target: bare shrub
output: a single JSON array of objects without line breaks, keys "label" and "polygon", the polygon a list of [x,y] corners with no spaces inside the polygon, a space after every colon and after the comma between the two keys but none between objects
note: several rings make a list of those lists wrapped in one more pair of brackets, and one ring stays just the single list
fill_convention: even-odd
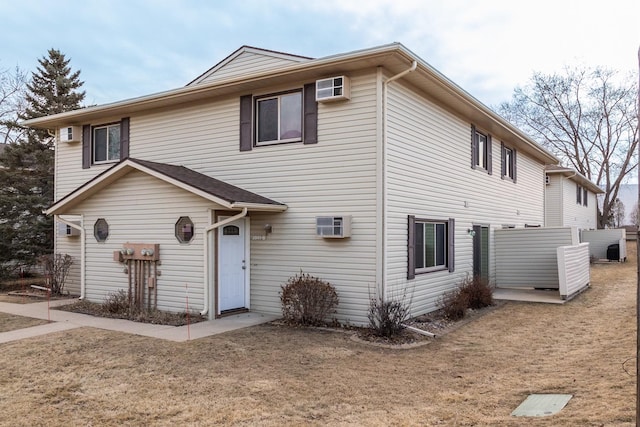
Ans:
[{"label": "bare shrub", "polygon": [[286,321],[292,324],[303,325],[324,325],[327,317],[330,313],[335,313],[335,308],[339,302],[338,296],[334,288],[331,284],[316,277],[301,272],[290,278],[285,285],[281,286],[281,300],[283,316]]},{"label": "bare shrub", "polygon": [[441,298],[438,304],[446,318],[450,320],[459,320],[464,317],[468,306],[468,296],[464,293],[462,293],[460,288],[455,289],[455,290],[445,293]]},{"label": "bare shrub", "polygon": [[468,299],[468,308],[475,309],[479,309],[493,305],[493,292],[487,281],[478,277],[471,278],[467,277],[461,286],[461,292],[467,295]]},{"label": "bare shrub", "polygon": [[444,315],[451,320],[459,320],[465,317],[467,309],[478,309],[493,305],[493,298],[492,290],[487,281],[477,277],[471,277],[469,276],[454,290],[444,294],[439,302],[439,306],[442,310]]},{"label": "bare shrub", "polygon": [[400,301],[389,300],[385,301],[379,297],[370,299],[368,315],[369,325],[373,333],[378,336],[385,337],[391,337],[401,333],[404,328],[403,324],[408,318],[410,313],[409,306]]},{"label": "bare shrub", "polygon": [[127,292],[121,289],[114,293],[108,294],[103,304],[103,307],[106,312],[113,314],[130,314],[130,300]]},{"label": "bare shrub", "polygon": [[47,279],[49,288],[52,295],[62,295],[64,292],[64,285],[71,266],[73,263],[73,258],[67,254],[56,253],[56,254],[45,255],[40,258],[40,262],[44,270],[44,273]]}]

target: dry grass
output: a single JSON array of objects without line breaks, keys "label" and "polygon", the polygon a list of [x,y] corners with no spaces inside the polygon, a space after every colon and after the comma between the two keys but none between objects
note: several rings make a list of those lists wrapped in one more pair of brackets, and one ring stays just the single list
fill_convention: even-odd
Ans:
[{"label": "dry grass", "polygon": [[0,312],[0,333],[6,332],[29,327],[36,326],[48,323],[46,320],[43,320],[20,316],[8,314]]},{"label": "dry grass", "polygon": [[[176,343],[86,328],[0,345],[0,403],[2,410],[0,425],[263,425],[267,426],[296,425],[589,426],[632,426],[635,418],[635,300],[636,284],[635,245],[630,245],[629,263],[592,266],[592,288],[566,305],[507,303],[423,347],[404,350],[383,349],[352,341],[347,333],[269,325],[259,326],[186,343]],[[534,419],[511,418],[510,412],[530,393],[569,393],[575,396],[557,416]]]}]

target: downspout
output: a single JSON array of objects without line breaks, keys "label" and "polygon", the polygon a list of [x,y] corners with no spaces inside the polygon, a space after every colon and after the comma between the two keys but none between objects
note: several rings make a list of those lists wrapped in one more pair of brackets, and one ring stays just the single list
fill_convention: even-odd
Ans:
[{"label": "downspout", "polygon": [[81,267],[81,284],[80,282],[81,290],[81,294],[79,298],[82,301],[85,297],[85,251],[86,247],[85,238],[85,231],[83,225],[85,217],[81,216],[81,224],[79,225],[66,220],[62,218],[58,215],[54,215],[54,220],[58,222],[62,223],[70,227],[80,231],[81,247],[81,261],[80,259]]},{"label": "downspout", "polygon": [[204,294],[204,307],[200,314],[200,315],[204,316],[208,314],[210,304],[209,301],[210,298],[209,291],[209,233],[214,230],[222,226],[246,216],[248,212],[248,208],[244,207],[242,211],[238,214],[210,225],[204,230],[204,288],[203,286]]},{"label": "downspout", "polygon": [[383,123],[382,128],[383,135],[382,142],[383,146],[382,155],[382,186],[383,190],[382,205],[382,267],[381,299],[386,300],[386,271],[387,249],[387,226],[386,222],[387,202],[387,194],[388,190],[387,185],[387,178],[388,136],[387,127],[388,113],[387,109],[388,91],[388,85],[393,82],[416,70],[418,62],[414,60],[410,68],[403,71],[391,77],[383,82],[383,97],[382,104],[383,114],[382,119]]}]

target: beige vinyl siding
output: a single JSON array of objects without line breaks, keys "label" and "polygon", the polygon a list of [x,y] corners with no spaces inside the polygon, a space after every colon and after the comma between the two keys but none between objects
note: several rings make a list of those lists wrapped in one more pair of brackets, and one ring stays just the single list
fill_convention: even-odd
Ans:
[{"label": "beige vinyl siding", "polygon": [[[546,184],[545,189],[545,226],[563,226],[563,206],[564,202],[563,197],[564,194],[563,189],[564,178],[562,176],[549,174],[549,184]],[[572,199],[575,202],[575,193]]]},{"label": "beige vinyl siding", "polygon": [[[104,190],[81,203],[75,210],[84,212],[86,236],[86,296],[89,301],[102,302],[106,296],[120,289],[128,290],[128,275],[124,273],[124,264],[113,261],[113,252],[121,249],[124,243],[159,243],[161,264],[158,268],[161,273],[157,281],[158,309],[179,312],[185,310],[186,296],[186,285],[188,285],[190,309],[203,310],[203,230],[208,224],[209,209],[217,207],[206,200],[143,173],[135,171],[128,174]],[[175,237],[175,224],[180,216],[189,216],[194,223],[196,235],[189,244],[180,244]],[[104,218],[109,225],[109,236],[105,243],[97,242],[93,234],[93,226],[98,218]]]},{"label": "beige vinyl siding", "polygon": [[300,61],[295,61],[278,56],[268,55],[252,52],[243,52],[231,61],[223,65],[197,83],[209,83],[225,79],[231,77],[236,77],[275,69],[298,63]]},{"label": "beige vinyl siding", "polygon": [[[251,214],[252,236],[261,235],[265,223],[272,224],[273,232],[263,240],[251,240],[251,310],[280,314],[279,290],[286,280],[301,270],[330,282],[336,286],[341,300],[338,316],[343,321],[366,323],[369,288],[375,286],[376,256],[376,82],[374,73],[352,76],[351,101],[318,105],[318,143],[311,145],[298,143],[257,147],[247,152],[239,152],[239,96],[169,111],[131,117],[131,157],[183,165],[226,182],[286,204],[289,210],[279,214]],[[352,215],[352,237],[344,239],[324,239],[315,237],[315,217],[331,215]],[[273,88],[273,92],[299,87],[308,82],[293,82],[290,86]]]},{"label": "beige vinyl siding", "polygon": [[[94,165],[86,169],[82,169],[82,142],[67,143],[58,142],[56,146],[55,187],[55,201],[59,200],[80,186],[117,163],[117,162]],[[98,122],[89,123],[93,126],[107,123],[114,123],[120,121],[122,117],[110,117]]]},{"label": "beige vinyl siding", "polygon": [[593,229],[597,228],[596,209],[597,209],[595,195],[589,191],[587,192],[588,196],[588,202],[586,207],[583,202],[578,205],[577,200],[576,188],[578,184],[574,181],[564,178],[563,193],[564,208],[563,209],[563,226],[574,226],[580,229]]},{"label": "beige vinyl siding", "polygon": [[[81,236],[65,236],[59,235],[57,223],[54,224],[55,240],[55,252],[61,254],[67,254],[71,256],[73,261],[65,281],[64,291],[69,293],[72,295],[80,295],[81,291]],[[64,220],[81,222],[81,216],[63,216]]]},{"label": "beige vinyl siding", "polygon": [[[494,137],[492,142],[493,174],[471,169],[471,152],[470,141],[471,123],[440,108],[425,98],[397,82],[390,85],[388,97],[387,184],[387,264],[386,281],[389,294],[400,294],[405,287],[413,294],[414,315],[434,310],[442,293],[453,288],[466,276],[472,273],[473,266],[472,237],[466,232],[474,225],[490,226],[489,240],[490,278],[495,279],[495,260],[493,238],[496,229],[506,225],[542,225],[544,220],[544,195],[543,190],[544,166],[521,151],[517,152],[517,184],[500,178],[500,141]],[[455,218],[455,272],[441,271],[415,275],[415,279],[407,281],[407,215],[414,215],[418,218],[444,220]]]}]

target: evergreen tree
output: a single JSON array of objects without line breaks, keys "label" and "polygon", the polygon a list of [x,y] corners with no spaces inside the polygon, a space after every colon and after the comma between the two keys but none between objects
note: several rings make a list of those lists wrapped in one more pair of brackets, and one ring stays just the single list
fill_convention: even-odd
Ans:
[{"label": "evergreen tree", "polygon": [[[78,91],[85,82],[79,80],[80,71],[71,72],[69,65],[70,59],[66,59],[64,54],[55,49],[49,49],[47,58],[38,59],[37,73],[33,73],[31,81],[27,85],[27,92],[26,96],[27,106],[22,116],[23,119],[30,119],[69,111],[80,108],[80,103],[84,100],[85,92]],[[40,140],[52,145],[52,139],[46,130],[37,130],[36,132]]]},{"label": "evergreen tree", "polygon": [[[54,140],[47,130],[28,129],[24,138],[17,143],[8,144],[0,156],[0,276],[4,275],[17,266],[27,266],[34,265],[40,255],[51,253],[53,249],[53,219],[44,215],[42,211],[53,202],[54,156]],[[61,52],[50,48],[47,57],[40,59],[37,72],[32,73],[31,81],[27,84],[26,107],[20,118],[30,119],[78,109],[86,93],[78,91],[84,83],[79,78],[80,71],[71,72],[69,62]]]}]

